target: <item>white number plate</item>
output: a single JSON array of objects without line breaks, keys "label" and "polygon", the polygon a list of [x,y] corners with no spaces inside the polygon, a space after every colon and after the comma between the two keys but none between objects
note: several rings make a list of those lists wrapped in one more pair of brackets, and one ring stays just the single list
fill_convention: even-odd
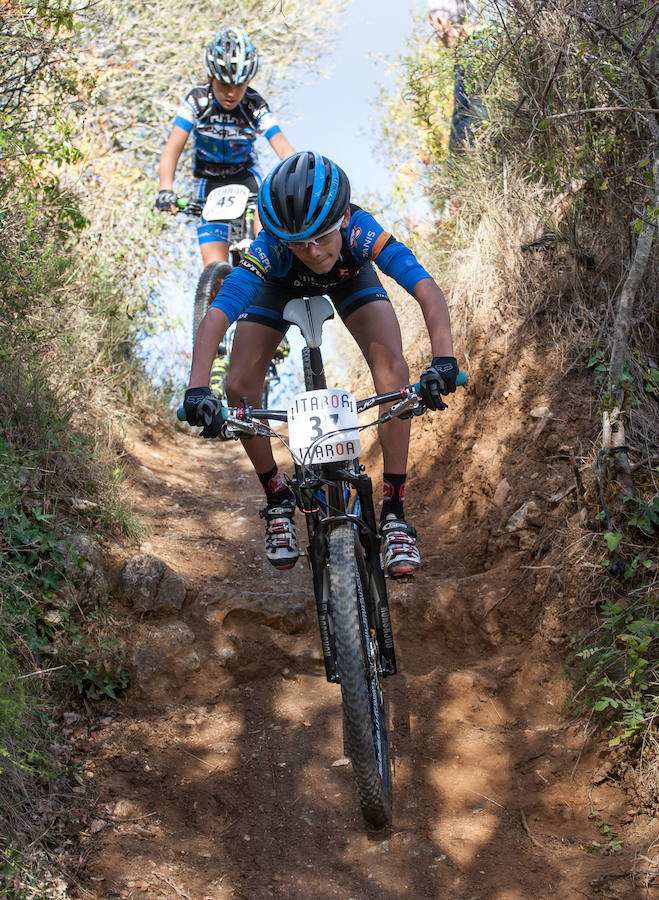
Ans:
[{"label": "white number plate", "polygon": [[291,450],[297,462],[307,464],[317,464],[331,462],[340,462],[357,458],[360,453],[357,410],[354,397],[348,391],[327,389],[300,393],[290,401],[288,408],[289,439]]},{"label": "white number plate", "polygon": [[236,184],[222,186],[211,191],[207,198],[202,212],[203,218],[208,221],[231,220],[239,217],[243,214],[250,192],[248,186]]}]

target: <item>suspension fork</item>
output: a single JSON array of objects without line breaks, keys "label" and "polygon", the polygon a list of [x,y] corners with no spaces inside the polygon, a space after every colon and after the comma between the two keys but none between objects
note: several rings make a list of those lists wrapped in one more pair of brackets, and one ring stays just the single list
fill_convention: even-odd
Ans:
[{"label": "suspension fork", "polygon": [[394,675],[397,670],[392,627],[385,580],[380,557],[380,542],[375,517],[371,478],[364,473],[356,474],[344,470],[339,475],[354,487],[360,502],[361,518],[366,528],[359,528],[359,537],[368,563],[367,570],[370,582],[369,587],[369,609],[368,614],[371,626],[375,628],[381,655],[382,675]]},{"label": "suspension fork", "polygon": [[329,619],[329,573],[327,563],[328,546],[326,529],[322,526],[321,522],[324,515],[318,495],[322,482],[320,478],[311,480],[305,479],[304,469],[296,464],[295,468],[296,478],[296,497],[299,507],[305,516],[308,538],[307,552],[311,569],[323,658],[327,680],[331,683],[339,683],[339,678],[334,640],[330,630]]}]

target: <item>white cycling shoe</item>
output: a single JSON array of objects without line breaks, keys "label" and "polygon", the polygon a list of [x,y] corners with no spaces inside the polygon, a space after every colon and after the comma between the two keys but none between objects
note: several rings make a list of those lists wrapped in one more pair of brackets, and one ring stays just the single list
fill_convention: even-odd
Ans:
[{"label": "white cycling shoe", "polygon": [[279,504],[267,507],[260,511],[259,515],[266,520],[264,545],[267,557],[273,566],[281,570],[287,570],[294,566],[299,556],[299,552],[294,517],[295,506],[292,501],[283,501]]},{"label": "white cycling shoe", "polygon": [[392,578],[413,575],[421,563],[419,551],[416,544],[416,529],[403,519],[397,518],[395,514],[391,513],[380,523],[381,549],[385,572]]}]

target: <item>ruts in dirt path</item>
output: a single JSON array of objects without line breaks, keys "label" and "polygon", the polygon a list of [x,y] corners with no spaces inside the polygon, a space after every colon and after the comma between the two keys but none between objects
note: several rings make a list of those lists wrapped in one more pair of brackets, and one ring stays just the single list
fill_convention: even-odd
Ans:
[{"label": "ruts in dirt path", "polygon": [[330,898],[454,898],[460,900],[639,896],[628,880],[629,858],[587,852],[601,836],[593,812],[604,804],[623,813],[624,798],[591,776],[598,766],[585,723],[568,723],[559,715],[568,690],[556,652],[534,627],[538,613],[532,582],[524,582],[520,553],[489,554],[479,531],[456,526],[455,496],[439,478],[427,479],[434,452],[429,424],[417,431],[413,451],[428,464],[410,468],[408,514],[420,533],[424,566],[412,582],[389,585],[400,673],[386,682],[392,720],[394,819],[391,829],[369,831],[361,817],[343,745],[339,688],[325,682],[306,558],[288,573],[277,573],[266,561],[262,548],[261,490],[239,444],[205,442],[183,431],[133,432],[126,441],[136,509],[148,528],[140,546],[125,552],[154,554],[187,581],[182,610],[165,615],[140,612],[126,603],[113,605],[112,619],[129,659],[141,664],[126,697],[103,708],[89,741],[89,774],[96,799],[94,822],[85,843],[76,896],[88,898]]}]

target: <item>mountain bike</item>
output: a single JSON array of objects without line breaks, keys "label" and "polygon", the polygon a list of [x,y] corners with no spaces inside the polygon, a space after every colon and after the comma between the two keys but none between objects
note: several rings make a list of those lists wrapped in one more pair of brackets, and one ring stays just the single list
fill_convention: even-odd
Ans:
[{"label": "mountain bike", "polygon": [[257,195],[249,190],[247,186],[239,184],[230,184],[213,189],[205,200],[194,200],[190,198],[179,198],[176,203],[178,209],[192,216],[201,217],[211,222],[223,221],[228,223],[229,262],[217,261],[209,263],[204,269],[197,284],[193,312],[193,347],[199,325],[206,313],[208,307],[219,291],[223,280],[235,266],[239,264],[245,251],[249,247],[255,236],[254,220],[257,203]]},{"label": "mountain bike", "polygon": [[[239,184],[230,184],[212,190],[206,199],[198,201],[187,198],[179,198],[176,203],[178,210],[197,217],[203,216],[208,221],[227,221],[229,226],[229,262],[217,261],[209,263],[204,269],[197,284],[193,309],[192,333],[193,337],[193,348],[199,326],[209,306],[219,291],[224,279],[240,262],[244,253],[255,237],[255,213],[257,206],[257,194],[251,192],[247,186]],[[220,399],[224,397],[231,345],[231,335],[220,345],[212,367],[210,386],[214,394]],[[287,340],[283,338],[269,366],[262,392],[262,407],[267,408],[271,387],[280,381],[276,365],[288,356],[290,349]]]},{"label": "mountain bike", "polygon": [[[340,684],[347,754],[351,760],[360,808],[366,822],[378,828],[392,822],[392,784],[387,709],[383,680],[397,672],[393,634],[370,478],[359,461],[360,431],[403,415],[418,415],[425,412],[418,384],[358,401],[347,390],[327,388],[320,346],[324,322],[335,315],[328,299],[324,296],[289,300],[283,312],[285,320],[299,327],[307,345],[302,350],[305,391],[292,397],[286,410],[251,409],[245,399],[242,407],[223,407],[223,437],[238,439],[241,434],[274,437],[286,445],[294,462],[294,476],[288,479],[298,508],[305,517],[308,537],[307,553],[311,569],[325,671],[328,682]],[[358,413],[387,404],[391,407],[370,424],[359,426]],[[267,424],[269,420],[288,423],[288,441]],[[457,383],[466,384],[466,375],[461,372]],[[182,408],[178,409],[178,419],[186,419]]]}]

